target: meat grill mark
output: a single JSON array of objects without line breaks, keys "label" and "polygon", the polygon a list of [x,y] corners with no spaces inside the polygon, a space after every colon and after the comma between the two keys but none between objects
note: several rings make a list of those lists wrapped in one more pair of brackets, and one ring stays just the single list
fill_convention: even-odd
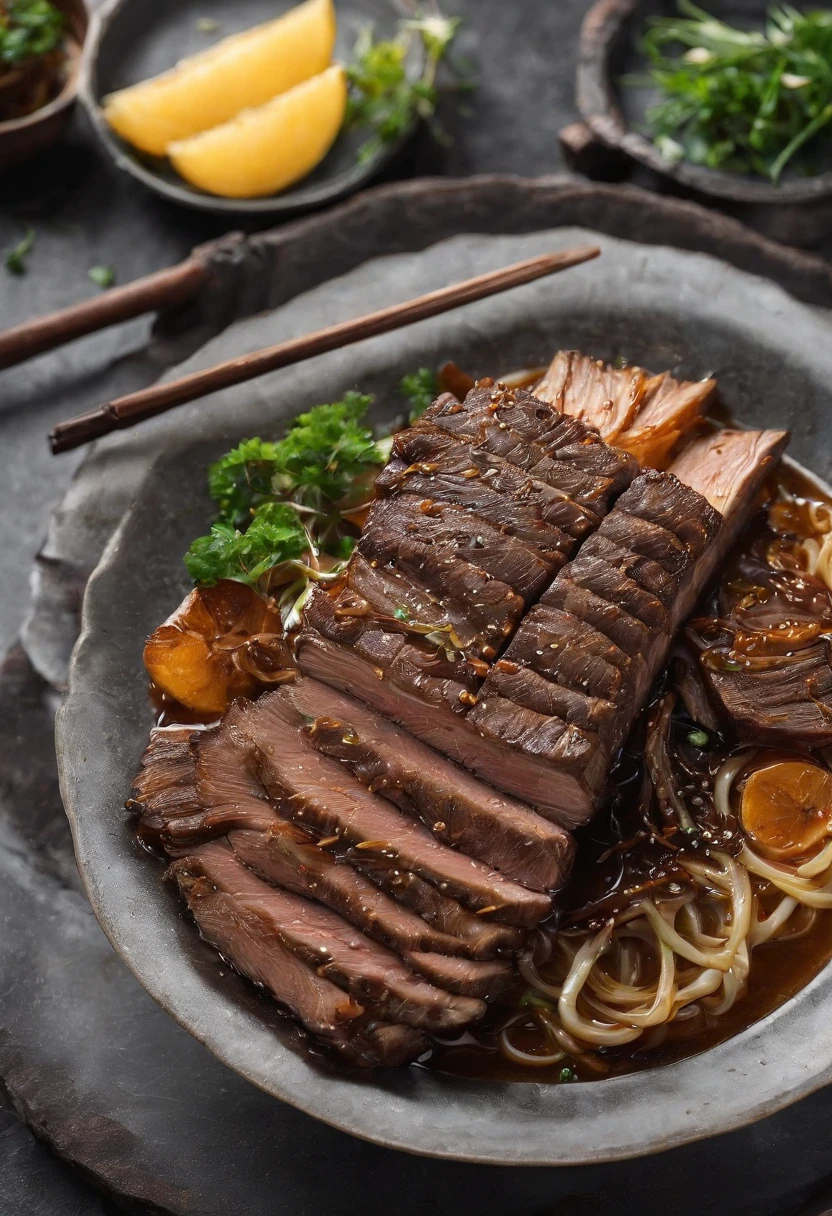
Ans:
[{"label": "meat grill mark", "polygon": [[[603,542],[610,520],[616,533],[618,511],[650,522],[671,533],[686,554],[686,563],[679,561],[680,548],[665,544],[675,582],[674,596],[665,584],[664,602],[646,591],[611,565],[585,550],[558,574],[538,606],[527,615],[500,663],[492,670],[468,719],[483,735],[505,749],[517,750],[531,763],[547,761],[553,769],[549,802],[541,807],[567,827],[587,819],[604,790],[610,760],[628,732],[666,656],[670,641],[753,509],[762,480],[787,441],[783,432],[725,433],[699,441],[698,462],[685,458],[684,470],[690,482],[698,476],[725,512],[724,518],[692,485],[684,485],[671,473],[646,472],[634,481],[596,534]],[[574,712],[560,700],[562,717],[539,712],[546,702],[536,679],[513,679],[514,702],[503,697],[505,664],[530,667],[537,675],[558,683],[561,667],[571,652],[558,644],[550,651],[536,644],[546,620],[542,613],[553,608],[587,622],[615,646],[609,654],[629,657],[627,664],[615,663],[621,679],[596,663],[586,689],[596,694],[603,687],[615,711],[592,729],[586,728],[586,705],[577,705],[587,741],[595,740],[595,748],[587,751],[583,770],[569,757],[559,756],[566,722],[575,723]],[[507,765],[503,772],[513,779],[518,770]],[[503,788],[512,791],[506,780],[491,776]],[[724,474],[726,463],[734,476]]]}]

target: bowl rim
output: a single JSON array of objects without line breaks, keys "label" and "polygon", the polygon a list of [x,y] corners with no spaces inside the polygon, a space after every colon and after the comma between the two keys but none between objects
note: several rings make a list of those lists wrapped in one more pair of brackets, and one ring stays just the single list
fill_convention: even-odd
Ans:
[{"label": "bowl rim", "polygon": [[55,0],[65,11],[70,8],[77,14],[81,28],[79,38],[73,30],[74,40],[78,46],[78,52],[73,56],[71,69],[59,93],[44,106],[30,114],[20,118],[0,121],[0,141],[6,135],[17,134],[37,126],[75,103],[80,94],[87,48],[89,41],[92,24],[87,0],[70,0],[61,4],[61,0]]},{"label": "bowl rim", "polygon": [[[109,127],[98,99],[96,84],[96,69],[101,48],[111,25],[122,8],[136,0],[105,0],[92,14],[82,59],[78,89],[78,95],[100,144],[119,169],[133,177],[154,193],[179,205],[203,212],[217,214],[285,217],[296,216],[342,199],[369,183],[398,153],[416,130],[416,121],[395,141],[385,146],[369,163],[356,162],[350,170],[339,175],[334,186],[325,182],[314,188],[307,188],[302,197],[293,197],[291,191],[256,199],[230,199],[199,192],[184,182],[168,181],[144,165]],[[398,0],[389,0],[392,9],[404,13]],[[296,186],[303,187],[303,178]]]},{"label": "bowl rim", "polygon": [[[122,830],[96,814],[104,808],[78,802],[82,788],[89,794],[96,764],[106,777],[107,759],[81,740],[91,724],[100,739],[110,728],[119,693],[105,688],[96,643],[121,617],[106,614],[123,580],[119,562],[129,553],[131,528],[142,535],[141,502],[150,478],[167,476],[166,462],[174,456],[169,443],[145,471],[144,490],[138,491],[91,579],[84,601],[82,631],[73,655],[69,694],[59,715],[56,735],[62,792],[87,893],[103,927],[118,953],[157,1002],[226,1064],[263,1090],[336,1128],[381,1145],[426,1156],[485,1164],[542,1166],[589,1164],[647,1155],[745,1126],[819,1089],[832,1080],[832,1046],[821,1007],[832,988],[832,964],[789,1001],[726,1042],[684,1061],[639,1073],[578,1086],[478,1082],[421,1071],[418,1085],[406,1074],[364,1077],[319,1067],[288,1049],[264,1023],[238,1006],[233,992],[220,997],[222,1019],[194,1015],[217,997],[190,956],[177,955],[167,911],[144,906],[141,926],[138,903],[125,915],[125,888],[136,861],[124,847]],[[650,285],[685,272],[686,291],[698,295],[708,317],[736,316],[725,281],[741,282],[748,304],[742,328],[754,331],[754,341],[788,342],[795,356],[832,371],[828,318],[791,298],[783,289],[707,255],[650,246]],[[628,298],[639,300],[639,275],[645,272],[644,244],[603,237],[605,245],[623,246]],[[518,237],[478,236],[476,250],[511,240],[512,257],[534,240],[576,239],[575,228],[560,229]],[[412,253],[372,260],[359,269],[378,283],[396,281],[396,268],[413,261]],[[280,374],[281,400],[294,401],[308,372],[292,369]],[[164,929],[165,967],[148,970],[147,943],[160,926]],[[313,311],[332,288],[330,281],[283,308],[283,323],[297,323],[286,315],[295,303]],[[447,273],[446,249],[460,238],[451,238],[423,252],[433,254],[432,273]],[[371,344],[354,367],[377,370],[385,361]],[[585,1130],[594,1123],[600,1139],[568,1143],[571,1126]],[[730,1102],[716,1076],[737,1073]],[[626,1131],[609,1138],[622,1109],[631,1117]],[[129,437],[121,434],[104,443],[119,450]],[[187,429],[191,406],[178,415]],[[506,1147],[505,1123],[516,1133]],[[508,1091],[513,1097],[509,1110],[500,1100]],[[401,351],[392,356],[400,367]]]},{"label": "bowl rim", "polygon": [[735,175],[693,164],[685,160],[674,163],[664,158],[653,142],[628,126],[615,95],[609,64],[612,50],[625,22],[640,5],[643,0],[596,0],[582,22],[576,78],[576,102],[582,118],[598,141],[608,148],[619,151],[657,173],[701,194],[744,204],[776,205],[818,202],[832,195],[832,170],[800,180],[789,180],[778,185],[751,176]]}]

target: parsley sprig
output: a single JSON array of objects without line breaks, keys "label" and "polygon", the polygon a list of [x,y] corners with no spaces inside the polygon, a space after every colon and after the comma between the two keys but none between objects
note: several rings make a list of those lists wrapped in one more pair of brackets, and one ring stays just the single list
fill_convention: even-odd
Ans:
[{"label": "parsley sprig", "polygon": [[44,56],[57,48],[63,39],[67,23],[65,14],[48,0],[0,0],[0,72],[4,65],[14,65],[29,59]]},{"label": "parsley sprig", "polygon": [[440,388],[436,374],[429,369],[421,366],[417,371],[404,377],[401,381],[399,387],[399,393],[407,401],[409,408],[408,422],[412,425],[426,411],[439,394]]},{"label": "parsley sprig", "polygon": [[386,458],[390,443],[378,442],[362,421],[373,398],[350,391],[339,402],[318,406],[292,420],[283,440],[246,439],[209,468],[209,490],[218,507],[218,517],[209,534],[194,541],[184,561],[196,584],[211,585],[221,578],[242,581],[267,594],[277,593],[287,627],[292,627],[313,581],[329,581],[336,576],[355,545],[358,528],[372,494],[372,481]]},{"label": "parsley sprig", "polygon": [[[355,128],[368,128],[373,132],[358,149],[358,160],[363,163],[372,160],[385,147],[404,136],[418,119],[427,120],[436,136],[443,137],[434,119],[439,95],[436,81],[439,64],[445,59],[462,18],[448,18],[438,14],[401,22],[397,36],[390,40],[375,40],[371,26],[362,28],[355,46],[353,63],[347,66],[349,94],[345,126]],[[416,41],[420,44],[423,63],[421,74],[415,78],[409,68]]]},{"label": "parsley sprig", "polygon": [[829,128],[832,118],[832,11],[799,12],[788,3],[771,6],[764,30],[739,30],[715,18],[688,0],[677,0],[681,17],[654,18],[642,43],[652,66],[648,81],[659,88],[663,99],[648,112],[648,123],[660,150],[668,160],[685,159],[714,168],[762,175],[777,183],[797,153]]}]

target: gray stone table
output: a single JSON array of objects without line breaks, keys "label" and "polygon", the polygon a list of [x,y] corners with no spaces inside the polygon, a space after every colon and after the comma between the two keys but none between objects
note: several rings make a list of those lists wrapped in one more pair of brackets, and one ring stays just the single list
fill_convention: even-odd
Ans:
[{"label": "gray stone table", "polygon": [[[176,209],[150,195],[107,163],[79,112],[64,143],[34,163],[0,176],[0,248],[15,244],[27,223],[36,230],[36,242],[25,277],[15,278],[0,268],[0,328],[85,298],[98,290],[86,277],[91,265],[111,265],[122,283],[180,260],[194,245],[222,233],[228,225],[220,219]],[[578,29],[589,0],[448,0],[448,6],[465,17],[458,50],[471,62],[480,84],[464,115],[448,107],[442,119],[454,142],[440,147],[420,133],[386,173],[386,179],[415,175],[487,173],[544,174],[563,168],[556,135],[561,127],[574,119],[573,74]],[[0,376],[0,515],[4,523],[0,548],[0,654],[16,638],[26,608],[29,569],[52,510],[61,499],[79,459],[76,454],[55,461],[48,455],[45,435],[53,423],[98,401],[148,381],[155,370],[145,346],[149,323],[140,321],[86,339]],[[0,1216],[102,1216],[115,1210],[114,1204],[42,1147],[4,1104],[0,1085]],[[277,1200],[275,1208],[293,1216],[300,1208],[285,1209]]]}]

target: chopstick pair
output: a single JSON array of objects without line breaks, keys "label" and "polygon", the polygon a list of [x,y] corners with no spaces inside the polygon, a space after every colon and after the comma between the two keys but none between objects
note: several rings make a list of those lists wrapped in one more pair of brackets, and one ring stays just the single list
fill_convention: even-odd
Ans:
[{"label": "chopstick pair", "polygon": [[330,351],[406,326],[582,263],[599,256],[601,250],[593,245],[541,255],[426,294],[417,298],[225,362],[174,381],[155,385],[104,404],[93,410],[57,425],[49,434],[52,454],[68,451],[118,429],[126,428],[185,403]]}]

